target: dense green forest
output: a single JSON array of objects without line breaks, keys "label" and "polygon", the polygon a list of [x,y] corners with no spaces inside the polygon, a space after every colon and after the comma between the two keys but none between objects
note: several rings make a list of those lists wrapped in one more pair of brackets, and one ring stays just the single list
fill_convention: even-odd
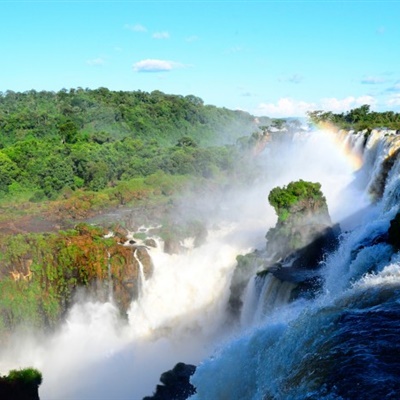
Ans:
[{"label": "dense green forest", "polygon": [[[20,93],[8,91],[0,95],[0,198],[35,202],[58,198],[62,193],[80,190],[99,192],[107,188],[120,187],[114,195],[124,202],[120,192],[132,187],[142,192],[146,189],[144,179],[149,177],[147,185],[156,184],[161,187],[173,186],[174,176],[194,176],[206,178],[215,177],[222,172],[231,170],[238,157],[235,146],[236,140],[258,129],[254,117],[242,111],[235,111],[204,104],[200,98],[193,96],[168,95],[158,91],[150,93],[139,91],[111,91],[105,88],[93,90],[78,88],[56,92],[40,91],[31,91]],[[268,119],[264,117],[262,124],[268,123]]]},{"label": "dense green forest", "polygon": [[93,282],[108,282],[111,273],[115,296],[129,305],[130,301],[123,289],[123,281],[132,271],[135,261],[131,247],[121,246],[120,237],[104,238],[109,229],[94,226],[77,223],[108,209],[129,205],[143,211],[149,206],[163,223],[159,234],[172,250],[181,233],[202,238],[205,229],[201,221],[177,221],[166,214],[174,207],[173,196],[187,190],[198,199],[209,190],[222,192],[233,183],[247,185],[258,175],[252,159],[266,139],[266,125],[280,123],[266,118],[256,119],[248,113],[205,105],[199,97],[170,95],[159,92],[117,92],[101,88],[96,90],[71,89],[57,92],[7,92],[0,95],[0,335],[20,325],[54,327],[67,310],[78,287],[86,287],[88,291],[98,287]]},{"label": "dense green forest", "polygon": [[380,112],[371,111],[369,105],[362,105],[361,107],[355,108],[347,112],[335,114],[335,113],[328,111],[322,111],[320,110],[309,112],[308,116],[311,122],[318,124],[319,123],[329,122],[340,128],[347,129],[353,129],[357,131],[366,129],[371,130],[377,128],[383,128],[396,130],[400,130],[400,113],[396,113],[392,111]]}]

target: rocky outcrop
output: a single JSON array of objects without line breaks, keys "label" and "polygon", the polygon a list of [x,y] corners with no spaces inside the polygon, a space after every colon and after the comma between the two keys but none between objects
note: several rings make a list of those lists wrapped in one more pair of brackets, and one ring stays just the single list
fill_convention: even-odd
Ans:
[{"label": "rocky outcrop", "polygon": [[127,247],[130,251],[127,258],[119,265],[115,264],[111,266],[111,273],[113,288],[113,296],[114,300],[118,305],[121,310],[125,313],[128,309],[133,299],[138,298],[140,290],[141,280],[141,274],[143,274],[146,280],[153,274],[153,266],[150,254],[148,252],[146,247],[133,244],[133,245]]},{"label": "rocky outcrop", "polygon": [[390,221],[390,226],[388,232],[388,243],[392,245],[396,251],[400,251],[400,212],[398,212],[394,218]]},{"label": "rocky outcrop", "polygon": [[203,222],[199,220],[179,221],[170,221],[162,226],[159,232],[164,241],[164,252],[171,254],[178,254],[187,251],[188,247],[185,244],[185,240],[191,239],[191,243],[192,247],[197,247],[201,245],[205,242],[207,235],[207,229]]},{"label": "rocky outcrop", "polygon": [[322,193],[320,184],[300,180],[296,182],[292,182],[286,187],[273,189],[268,197],[278,216],[276,227],[270,229],[266,235],[267,241],[266,250],[270,259],[263,273],[271,273],[278,279],[299,284],[306,290],[318,284],[318,268],[325,254],[336,246],[340,227],[332,225],[325,198]]},{"label": "rocky outcrop", "polygon": [[21,370],[11,370],[7,376],[0,377],[0,399],[9,400],[40,400],[38,390],[42,380],[42,376],[40,372],[32,368]]},{"label": "rocky outcrop", "polygon": [[160,378],[162,385],[157,385],[155,393],[151,396],[147,396],[142,400],[186,400],[196,392],[195,387],[190,382],[190,378],[194,373],[197,368],[193,365],[182,363],[177,363],[173,369],[163,373]]},{"label": "rocky outcrop", "polygon": [[[312,294],[321,284],[319,266],[326,253],[333,250],[338,243],[339,227],[332,225],[325,198],[322,193],[320,184],[300,180],[296,182],[289,183],[287,187],[278,187],[272,190],[268,199],[278,215],[278,220],[275,226],[268,231],[266,235],[267,242],[265,250],[257,250],[246,255],[237,257],[237,263],[230,286],[230,297],[228,303],[228,309],[233,316],[237,317],[243,304],[244,291],[251,277],[257,274],[258,287],[263,288],[266,281],[273,289],[266,291],[275,293],[276,299],[268,299],[267,301],[278,302],[287,297],[287,292],[292,291],[290,298]],[[270,279],[272,274],[275,279]]]}]

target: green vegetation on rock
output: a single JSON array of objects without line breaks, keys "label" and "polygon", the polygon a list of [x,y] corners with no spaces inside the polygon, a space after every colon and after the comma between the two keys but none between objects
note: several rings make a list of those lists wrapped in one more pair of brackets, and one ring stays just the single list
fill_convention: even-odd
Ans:
[{"label": "green vegetation on rock", "polygon": [[11,370],[7,376],[0,376],[0,398],[6,400],[39,400],[39,395],[38,390],[39,386],[42,382],[42,376],[41,372],[33,368],[25,368],[27,369]]},{"label": "green vegetation on rock", "polygon": [[269,202],[274,208],[278,216],[278,220],[282,222],[286,220],[294,209],[297,204],[303,201],[307,201],[312,204],[314,204],[322,201],[325,202],[325,199],[321,191],[321,185],[318,183],[314,183],[300,180],[295,182],[290,182],[287,186],[274,188],[270,193],[268,197]]},{"label": "green vegetation on rock", "polygon": [[[134,261],[132,249],[119,245],[127,239],[117,237],[105,238],[106,230],[102,228],[79,223],[74,229],[51,234],[35,234],[35,233],[15,235],[5,237],[0,246],[0,331],[9,331],[17,327],[54,327],[67,310],[78,287],[86,287],[88,292],[98,297],[107,293],[106,286],[111,284],[115,287],[123,286],[122,281],[127,278],[127,274],[134,274]],[[108,281],[109,275],[108,267],[110,268],[112,283]],[[97,292],[97,288],[104,289]]]},{"label": "green vegetation on rock", "polygon": [[15,370],[11,370],[8,375],[8,376],[2,378],[7,380],[10,382],[17,382],[23,384],[29,384],[40,385],[42,382],[42,376],[41,372],[34,368],[24,368],[26,369]]}]

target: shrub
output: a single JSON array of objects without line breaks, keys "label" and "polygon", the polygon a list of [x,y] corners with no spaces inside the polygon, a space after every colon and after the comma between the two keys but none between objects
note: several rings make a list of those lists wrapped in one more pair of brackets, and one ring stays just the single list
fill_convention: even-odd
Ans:
[{"label": "shrub", "polygon": [[27,368],[25,369],[15,370],[11,370],[6,378],[8,381],[28,385],[40,385],[42,382],[42,376],[41,372],[34,368]]},{"label": "shrub", "polygon": [[299,202],[307,199],[311,199],[315,201],[324,200],[325,199],[321,191],[321,187],[320,183],[316,183],[300,180],[295,182],[291,182],[285,187],[275,187],[270,193],[268,197],[269,202],[274,208],[278,216],[279,221],[285,221],[289,216],[292,207]]}]

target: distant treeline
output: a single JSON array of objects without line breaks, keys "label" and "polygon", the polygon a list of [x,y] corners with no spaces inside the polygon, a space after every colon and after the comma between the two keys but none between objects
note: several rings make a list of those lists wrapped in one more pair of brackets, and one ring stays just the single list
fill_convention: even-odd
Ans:
[{"label": "distant treeline", "polygon": [[366,129],[371,130],[377,128],[384,128],[396,130],[400,130],[400,113],[396,113],[392,111],[378,112],[371,111],[369,105],[362,105],[361,107],[353,109],[345,113],[336,114],[332,112],[328,112],[319,110],[310,112],[308,114],[309,119],[314,123],[328,122],[332,123],[340,128],[347,129],[353,129],[358,131]]},{"label": "distant treeline", "polygon": [[[23,93],[10,91],[0,94],[0,198],[29,191],[32,201],[39,201],[46,198],[53,199],[63,190],[89,189],[95,191],[114,186],[117,182],[146,177],[161,171],[170,175],[183,175],[190,174],[207,178],[232,168],[237,158],[236,149],[232,145],[241,137],[257,130],[255,118],[246,112],[235,111],[204,104],[202,99],[192,95],[187,96],[169,95],[156,90],[150,93],[139,91],[111,91],[105,88],[93,90],[78,88],[56,92],[31,90]],[[269,120],[265,118],[257,123],[268,124]]]}]

